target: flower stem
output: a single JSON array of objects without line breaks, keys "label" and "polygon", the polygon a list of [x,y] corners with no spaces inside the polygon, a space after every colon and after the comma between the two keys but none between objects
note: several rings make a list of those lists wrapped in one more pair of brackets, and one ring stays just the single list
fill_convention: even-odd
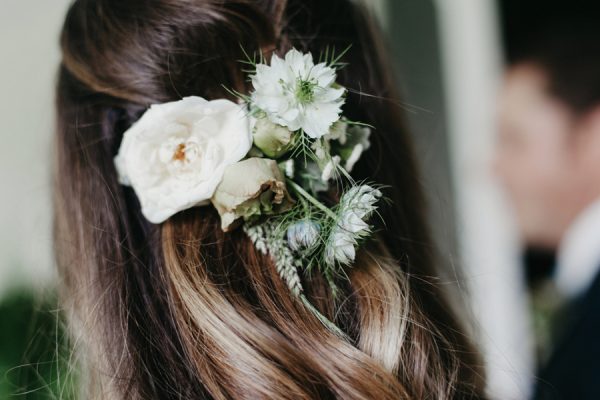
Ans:
[{"label": "flower stem", "polygon": [[300,294],[299,296],[304,305],[318,318],[321,323],[333,333],[339,337],[343,339],[349,340],[348,335],[344,332],[337,326],[325,316],[315,307],[309,301],[304,294]]},{"label": "flower stem", "polygon": [[287,182],[296,192],[307,200],[321,210],[331,218],[335,220],[337,216],[332,210],[328,208],[323,204],[311,195],[299,185],[291,179],[288,179]]}]

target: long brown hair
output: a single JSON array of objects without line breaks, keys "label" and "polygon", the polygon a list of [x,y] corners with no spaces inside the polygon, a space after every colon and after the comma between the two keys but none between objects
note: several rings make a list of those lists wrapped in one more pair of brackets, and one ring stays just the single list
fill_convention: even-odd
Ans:
[{"label": "long brown hair", "polygon": [[[316,399],[481,398],[483,382],[478,355],[464,333],[436,280],[431,245],[423,213],[424,203],[409,141],[378,34],[365,9],[348,0],[76,0],[68,11],[61,38],[63,58],[59,69],[55,174],[55,244],[57,260],[64,285],[63,298],[72,331],[85,357],[85,398],[136,399]],[[246,79],[237,60],[244,58],[242,51],[283,52],[292,47],[318,54],[328,46],[343,49],[352,44],[338,81],[351,90],[344,110],[347,117],[374,125],[373,145],[354,170],[357,179],[367,178],[389,186],[385,193],[392,203],[382,208],[377,237],[359,252],[356,263],[348,272],[350,280],[339,282],[343,295],[333,300],[323,279],[316,274],[302,277],[308,299],[350,336],[346,341],[332,334],[292,296],[269,259],[257,252],[241,230],[222,233],[217,213],[210,207],[193,208],[179,213],[158,226],[145,221],[132,189],[118,184],[113,161],[123,133],[150,104],[175,100],[191,94],[209,98],[231,97],[223,86],[246,90]]]}]

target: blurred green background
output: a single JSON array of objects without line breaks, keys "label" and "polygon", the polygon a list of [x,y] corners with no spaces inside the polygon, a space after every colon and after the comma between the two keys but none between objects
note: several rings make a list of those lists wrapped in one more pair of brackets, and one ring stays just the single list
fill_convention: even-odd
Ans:
[{"label": "blurred green background", "polygon": [[14,288],[4,295],[0,303],[0,399],[74,399],[76,374],[75,361],[64,328],[62,314],[57,306],[56,297],[52,294],[41,295],[26,288]]}]

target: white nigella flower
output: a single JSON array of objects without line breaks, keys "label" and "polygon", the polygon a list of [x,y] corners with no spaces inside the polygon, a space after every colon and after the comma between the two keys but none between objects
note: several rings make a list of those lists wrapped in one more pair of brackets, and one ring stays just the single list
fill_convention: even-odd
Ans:
[{"label": "white nigella flower", "polygon": [[377,208],[376,204],[382,195],[381,191],[368,185],[362,185],[358,186],[354,186],[342,195],[341,204],[346,204],[347,208],[352,209],[361,219],[368,218]]},{"label": "white nigella flower", "polygon": [[199,97],[191,96],[178,101],[151,106],[136,123],[124,133],[121,145],[114,161],[120,183],[132,186],[140,202],[143,214],[151,223],[160,223],[179,211],[198,205],[208,204],[223,176],[226,167],[242,159],[252,147],[252,137],[245,107],[224,99],[209,101]]},{"label": "white nigella flower", "polygon": [[325,260],[327,264],[333,265],[337,262],[341,264],[347,265],[354,261],[356,253],[356,248],[358,241],[366,236],[370,233],[370,226],[366,221],[377,208],[376,203],[382,195],[380,191],[367,185],[362,185],[353,187],[343,194],[340,203],[340,210],[338,216],[338,220],[331,233],[326,245],[325,254]]},{"label": "white nigella flower", "polygon": [[282,59],[276,55],[272,56],[270,65],[260,64],[256,65],[256,73],[251,77],[254,88],[251,98],[252,104],[264,111],[273,123],[288,127],[292,131],[303,130],[310,138],[319,138],[328,133],[333,123],[339,120],[342,106],[344,102],[345,89],[336,85],[336,71],[324,63],[314,64],[311,53],[304,54],[292,48]]},{"label": "white nigella flower", "polygon": [[320,231],[320,227],[318,223],[310,220],[302,220],[291,225],[287,230],[287,240],[290,247],[293,251],[310,250],[318,243]]},{"label": "white nigella flower", "polygon": [[340,215],[339,220],[336,226],[333,230],[325,251],[326,262],[332,265],[335,261],[347,265],[354,261],[355,255],[355,247],[360,239],[370,232],[369,225],[365,222],[355,213],[349,210]]}]

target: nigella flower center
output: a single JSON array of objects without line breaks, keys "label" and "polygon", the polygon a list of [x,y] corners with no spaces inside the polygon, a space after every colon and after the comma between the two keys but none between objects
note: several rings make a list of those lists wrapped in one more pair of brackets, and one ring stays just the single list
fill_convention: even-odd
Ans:
[{"label": "nigella flower center", "polygon": [[298,77],[297,83],[296,96],[300,103],[305,104],[313,102],[315,93],[315,88],[317,87],[317,83],[299,78]]}]

